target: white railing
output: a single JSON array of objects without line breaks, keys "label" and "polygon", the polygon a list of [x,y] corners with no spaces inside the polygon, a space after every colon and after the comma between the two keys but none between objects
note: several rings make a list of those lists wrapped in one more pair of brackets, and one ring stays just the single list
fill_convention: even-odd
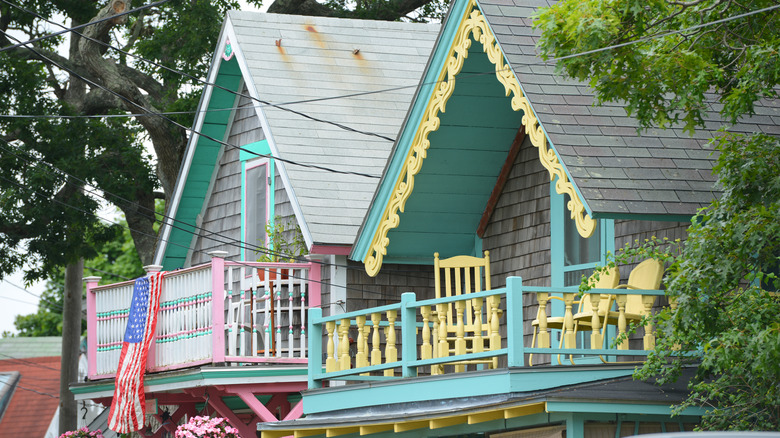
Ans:
[{"label": "white railing", "polygon": [[[243,363],[266,362],[307,363],[306,309],[320,304],[320,269],[317,263],[275,263],[229,262],[215,257],[210,264],[167,273],[163,280],[156,334],[149,351],[146,367],[148,372],[184,368],[207,363]],[[85,278],[87,285],[88,351],[89,379],[113,377],[117,371],[133,290],[133,281],[101,286],[97,285],[98,277]]]}]

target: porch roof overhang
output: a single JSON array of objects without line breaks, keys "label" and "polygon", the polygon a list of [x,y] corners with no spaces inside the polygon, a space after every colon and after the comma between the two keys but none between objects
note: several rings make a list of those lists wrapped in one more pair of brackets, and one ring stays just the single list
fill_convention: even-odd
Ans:
[{"label": "porch roof overhang", "polygon": [[[542,390],[467,397],[434,399],[336,410],[317,414],[308,414],[304,419],[258,425],[262,438],[321,436],[331,437],[350,434],[375,435],[409,432],[413,435],[425,429],[441,431],[443,435],[547,424],[565,421],[567,414],[576,413],[593,416],[618,414],[669,417],[674,403],[679,403],[686,395],[686,385],[694,370],[690,368],[679,381],[661,388],[650,382],[634,381],[630,374],[622,377],[569,385],[560,385]],[[682,412],[683,418],[699,417],[705,413],[704,409],[692,407]],[[383,392],[374,389],[374,400],[381,400]],[[313,391],[304,392],[304,410],[308,398]],[[349,392],[348,388],[338,390]]]},{"label": "porch roof overhang", "polygon": [[[295,385],[297,392],[307,387],[307,365],[301,365],[290,366],[234,367],[220,367],[206,366],[176,371],[146,375],[144,381],[144,388],[146,393],[172,392],[201,387],[215,386],[250,385],[259,386],[266,385],[270,388],[283,388],[285,384]],[[90,382],[70,384],[70,389],[76,400],[84,400],[113,397],[115,387],[114,379],[105,379]]]}]

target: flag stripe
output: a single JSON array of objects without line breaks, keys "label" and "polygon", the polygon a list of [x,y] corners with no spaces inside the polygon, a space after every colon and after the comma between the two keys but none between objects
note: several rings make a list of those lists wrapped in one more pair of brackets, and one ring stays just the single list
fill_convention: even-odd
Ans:
[{"label": "flag stripe", "polygon": [[155,332],[159,307],[163,274],[159,272],[136,280],[133,293],[133,300],[127,326],[115,382],[115,390],[109,415],[109,427],[119,433],[128,433],[143,428],[145,410],[145,400],[143,379],[149,348]]}]

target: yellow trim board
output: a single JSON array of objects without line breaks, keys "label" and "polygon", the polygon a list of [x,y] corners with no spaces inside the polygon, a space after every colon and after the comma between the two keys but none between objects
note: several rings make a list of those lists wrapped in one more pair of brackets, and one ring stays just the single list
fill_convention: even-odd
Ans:
[{"label": "yellow trim board", "polygon": [[389,243],[388,232],[400,224],[399,211],[403,213],[405,204],[413,190],[415,177],[420,171],[430,144],[428,136],[440,127],[439,113],[443,111],[454,90],[456,76],[460,73],[473,40],[481,43],[488,58],[495,66],[497,79],[504,86],[506,96],[512,95],[511,106],[514,111],[523,111],[522,123],[533,145],[538,148],[541,163],[549,171],[551,181],[558,177],[554,187],[559,194],[569,194],[567,206],[581,236],[590,237],[595,230],[597,222],[586,213],[583,203],[565,171],[554,150],[548,147],[546,137],[515,75],[506,64],[502,53],[493,34],[475,2],[471,0],[453,42],[449,55],[439,76],[439,84],[431,97],[399,175],[395,186],[375,233],[364,262],[366,272],[373,277],[379,272]]}]

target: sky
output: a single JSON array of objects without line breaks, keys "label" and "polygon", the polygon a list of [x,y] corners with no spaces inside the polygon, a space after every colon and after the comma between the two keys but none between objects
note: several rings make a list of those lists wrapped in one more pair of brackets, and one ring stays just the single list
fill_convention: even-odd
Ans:
[{"label": "sky", "polygon": [[[39,299],[36,296],[40,295],[45,289],[45,282],[38,282],[25,288],[23,277],[23,272],[20,270],[3,278],[0,282],[0,333],[7,331],[17,333],[13,323],[16,315],[25,315],[37,312]],[[253,11],[259,10],[253,7],[250,7],[242,0],[242,10]],[[265,5],[259,11],[265,11],[268,7]],[[109,216],[105,214],[101,211],[100,215],[104,217]],[[17,286],[24,288],[27,292],[20,289]],[[269,1],[268,6],[273,2]]]}]

